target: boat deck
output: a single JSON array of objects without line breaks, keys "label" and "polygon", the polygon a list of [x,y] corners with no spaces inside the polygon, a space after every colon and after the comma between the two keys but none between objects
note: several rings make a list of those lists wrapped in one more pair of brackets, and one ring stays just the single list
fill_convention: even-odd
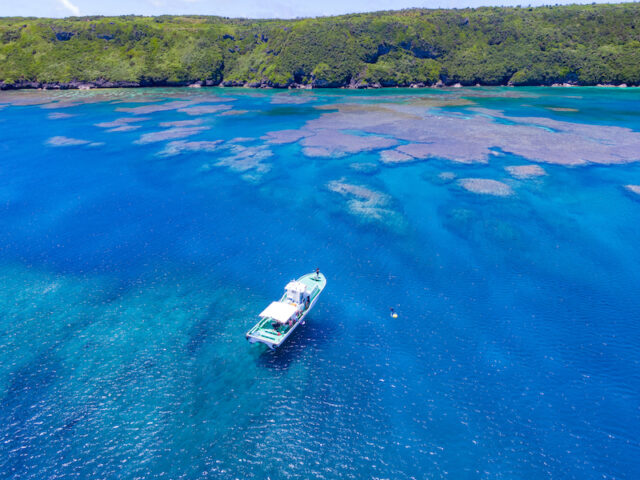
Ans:
[{"label": "boat deck", "polygon": [[[247,333],[247,337],[251,337],[260,342],[276,346],[280,344],[286,337],[290,330],[294,329],[297,325],[306,315],[313,306],[317,297],[322,291],[326,284],[326,278],[321,273],[319,277],[314,273],[310,273],[299,278],[298,281],[304,284],[307,288],[313,292],[310,298],[310,304],[308,308],[304,309],[300,320],[292,325],[287,324],[280,324],[270,318],[266,318],[262,319]],[[286,300],[286,295],[282,295],[281,301]]]}]

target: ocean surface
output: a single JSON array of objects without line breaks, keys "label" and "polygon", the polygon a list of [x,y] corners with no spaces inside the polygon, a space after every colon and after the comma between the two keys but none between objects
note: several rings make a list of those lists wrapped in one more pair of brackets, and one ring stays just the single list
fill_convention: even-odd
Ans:
[{"label": "ocean surface", "polygon": [[[640,114],[640,90],[628,88],[488,88],[361,91],[276,91],[220,88],[0,92],[0,479],[92,478],[165,479],[640,479],[640,200]],[[329,282],[308,320],[276,353],[246,342],[244,335],[288,281],[319,267]]]}]

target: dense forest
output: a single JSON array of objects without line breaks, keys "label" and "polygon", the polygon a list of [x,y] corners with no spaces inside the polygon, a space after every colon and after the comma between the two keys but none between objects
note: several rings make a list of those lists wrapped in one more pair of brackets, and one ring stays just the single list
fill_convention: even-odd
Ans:
[{"label": "dense forest", "polygon": [[0,17],[0,88],[44,87],[185,85],[194,83],[209,85],[355,87],[451,84],[476,85],[547,85],[555,83],[640,85],[640,3],[610,5],[562,6],[527,8],[491,8],[440,10],[417,9],[291,20],[247,20],[205,16],[115,17],[77,17],[62,19]]}]

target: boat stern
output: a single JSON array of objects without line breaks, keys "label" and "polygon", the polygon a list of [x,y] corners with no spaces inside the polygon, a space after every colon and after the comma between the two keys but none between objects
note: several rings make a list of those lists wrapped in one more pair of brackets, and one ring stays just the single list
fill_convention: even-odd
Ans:
[{"label": "boat stern", "polygon": [[284,338],[282,334],[278,334],[275,330],[271,331],[254,327],[253,329],[246,333],[245,337],[250,344],[261,343],[269,347],[270,349],[275,350],[281,343],[283,338]]}]

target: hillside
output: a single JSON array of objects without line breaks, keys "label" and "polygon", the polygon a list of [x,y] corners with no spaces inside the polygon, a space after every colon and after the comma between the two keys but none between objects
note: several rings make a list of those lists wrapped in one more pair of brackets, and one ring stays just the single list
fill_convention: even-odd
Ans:
[{"label": "hillside", "polygon": [[87,82],[99,86],[187,85],[192,83],[284,87],[300,85],[323,87],[407,86],[413,84],[431,84],[540,85],[567,82],[588,85],[603,83],[640,85],[640,3],[611,5],[562,6],[530,8],[487,8],[452,10],[407,10],[296,20],[248,20],[201,16],[123,17],[88,17],[60,19],[24,18],[0,18],[0,88],[18,88],[48,86],[76,87]]}]

